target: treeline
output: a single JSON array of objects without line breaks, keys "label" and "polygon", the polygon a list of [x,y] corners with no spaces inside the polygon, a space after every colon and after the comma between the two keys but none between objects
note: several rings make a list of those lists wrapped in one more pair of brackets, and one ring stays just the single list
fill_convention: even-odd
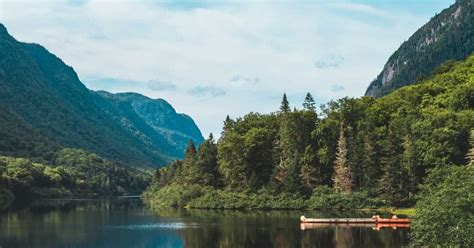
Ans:
[{"label": "treeline", "polygon": [[[369,198],[382,199],[386,205],[399,206],[413,205],[421,184],[429,171],[434,168],[466,164],[469,147],[469,135],[474,126],[474,111],[473,56],[462,62],[450,62],[437,69],[433,75],[416,85],[406,87],[380,99],[365,97],[356,99],[346,98],[331,102],[317,110],[312,96],[308,93],[301,109],[292,108],[284,94],[279,111],[269,114],[251,113],[236,119],[226,118],[220,139],[216,142],[211,136],[197,148],[190,142],[184,159],[157,171],[151,187],[145,195],[149,198],[160,194],[160,189],[168,189],[174,185],[192,188],[199,185],[234,193],[261,193],[274,195],[285,194],[298,198],[306,199],[329,188],[331,193],[347,196],[362,194]],[[189,201],[201,197],[202,191],[187,196]]]},{"label": "treeline", "polygon": [[124,165],[106,160],[95,154],[77,149],[63,149],[55,153],[51,161],[36,161],[24,158],[6,157],[0,155],[0,199],[10,199],[14,198],[27,200],[40,198],[94,197],[115,196],[122,195],[139,194],[149,185],[150,175],[137,169],[131,168]]}]

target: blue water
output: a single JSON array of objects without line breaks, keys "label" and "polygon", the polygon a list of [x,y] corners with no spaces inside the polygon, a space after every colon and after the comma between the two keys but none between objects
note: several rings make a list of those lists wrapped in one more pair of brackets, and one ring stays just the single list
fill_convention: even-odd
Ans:
[{"label": "blue water", "polygon": [[72,247],[112,248],[131,247],[279,247],[400,247],[408,245],[408,229],[389,229],[375,230],[369,227],[325,227],[307,230],[300,230],[299,216],[303,214],[313,217],[330,216],[348,217],[356,215],[363,216],[373,214],[367,213],[288,211],[230,211],[192,210],[168,208],[153,210],[146,208],[139,199],[130,198],[111,200],[51,201],[19,206],[0,207],[0,248],[19,247]]}]

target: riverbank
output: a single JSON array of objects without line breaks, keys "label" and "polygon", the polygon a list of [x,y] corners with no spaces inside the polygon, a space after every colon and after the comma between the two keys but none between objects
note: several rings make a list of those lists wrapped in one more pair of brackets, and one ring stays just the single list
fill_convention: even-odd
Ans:
[{"label": "riverbank", "polygon": [[393,208],[391,209],[383,209],[381,210],[386,210],[391,213],[395,215],[402,215],[411,216],[409,217],[415,216],[416,212],[416,209],[414,208]]},{"label": "riverbank", "polygon": [[388,209],[389,207],[383,200],[369,196],[367,192],[360,191],[349,194],[343,194],[335,192],[327,187],[321,187],[309,196],[285,193],[276,193],[267,189],[263,189],[256,192],[248,191],[243,191],[237,192],[224,189],[222,190],[204,186],[196,185],[185,186],[179,185],[170,185],[158,188],[148,188],[142,195],[145,202],[151,206],[171,206],[201,209]]}]

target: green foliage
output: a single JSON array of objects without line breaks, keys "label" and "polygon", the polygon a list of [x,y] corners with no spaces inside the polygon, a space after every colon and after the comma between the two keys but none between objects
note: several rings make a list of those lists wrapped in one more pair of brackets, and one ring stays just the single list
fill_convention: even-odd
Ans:
[{"label": "green foliage", "polygon": [[237,191],[230,189],[216,189],[208,186],[194,185],[190,185],[186,186],[177,184],[172,184],[167,186],[151,188],[144,192],[143,196],[144,200],[154,206],[178,206],[194,208],[215,209],[345,209],[361,209],[376,208],[386,206],[382,200],[375,198],[370,198],[366,192],[355,192],[351,194],[343,194],[337,193],[327,186],[322,186],[316,189],[312,196],[306,200],[301,196],[289,193],[282,192],[278,193],[268,189],[261,189],[255,192],[250,190],[242,191]]},{"label": "green foliage", "polygon": [[89,197],[137,194],[143,191],[148,184],[149,178],[148,174],[123,165],[105,160],[97,155],[76,149],[63,149],[56,153],[52,165],[46,162],[40,163],[35,163],[28,159],[8,157],[0,157],[0,185],[1,187],[0,198],[20,198],[24,199],[39,198]]},{"label": "green foliage", "polygon": [[217,146],[214,139],[212,134],[210,134],[209,138],[202,143],[199,147],[198,154],[195,164],[197,171],[197,175],[198,179],[196,181],[197,183],[205,185],[209,185],[215,187],[219,186],[221,182],[220,181],[221,177],[220,173],[218,169],[217,156]]},{"label": "green foliage", "polygon": [[194,208],[225,209],[301,209],[305,208],[305,204],[304,199],[287,194],[272,194],[270,190],[262,189],[257,192],[253,192],[249,191],[239,192],[232,190],[220,190],[207,186],[195,185],[185,186],[177,184],[173,184],[164,187],[149,189],[143,193],[143,197],[147,202],[154,206],[182,206]]},{"label": "green foliage", "polygon": [[283,96],[282,101],[280,108],[280,111],[284,113],[290,112],[291,109],[290,108],[289,103],[287,99],[286,92]]},{"label": "green foliage", "polygon": [[431,171],[422,188],[420,199],[416,205],[416,214],[412,226],[413,226],[412,239],[416,245],[448,247],[474,247],[474,168],[471,166],[449,166],[447,167],[439,167]]},{"label": "green foliage", "polygon": [[170,104],[160,99],[151,99],[141,95],[132,93],[113,94],[105,92],[93,92],[86,88],[80,81],[74,70],[58,58],[39,45],[18,42],[6,32],[5,28],[0,23],[0,155],[18,157],[35,157],[50,161],[54,153],[65,147],[79,148],[96,153],[105,158],[123,162],[129,165],[142,166],[162,166],[177,158],[181,158],[185,147],[189,139],[193,139],[196,143],[202,142],[203,138],[198,128],[190,117],[176,112]]},{"label": "green foliage", "polygon": [[[392,54],[385,65],[383,70],[371,84],[366,91],[366,95],[377,97],[381,97],[404,86],[414,84],[422,78],[429,76],[434,69],[435,74],[443,73],[449,70],[452,65],[448,63],[443,66],[439,67],[443,63],[449,60],[460,60],[470,56],[474,49],[474,3],[470,0],[458,0],[452,5],[435,16],[427,23],[419,29]],[[469,94],[468,91],[463,94]]]},{"label": "green foliage", "polygon": [[378,198],[370,197],[366,191],[353,192],[350,194],[339,193],[330,188],[326,186],[322,186],[315,189],[313,193],[306,203],[307,208],[316,209],[372,209],[384,206],[387,204]]},{"label": "green foliage", "polygon": [[[449,67],[415,85],[402,88],[380,99],[365,97],[359,99],[345,98],[327,103],[318,114],[314,109],[310,95],[306,97],[304,110],[290,110],[288,101],[284,98],[281,111],[268,114],[251,113],[236,119],[226,118],[221,137],[217,142],[217,153],[213,141],[205,141],[197,151],[190,149],[184,161],[177,161],[156,173],[154,182],[145,194],[155,202],[159,198],[169,199],[172,195],[180,196],[164,202],[203,208],[256,208],[283,207],[298,208],[302,206],[310,208],[365,208],[385,206],[413,206],[421,183],[429,170],[451,164],[467,164],[469,159],[470,135],[474,125],[474,103],[470,95],[461,93],[474,91],[474,55],[465,61],[450,63]],[[187,168],[193,168],[191,175],[197,180],[183,179],[181,175]],[[209,180],[202,180],[214,174],[217,184]],[[177,185],[187,185],[188,189],[175,190]],[[302,200],[303,204],[289,205],[294,200]],[[168,193],[160,189],[168,189]]]}]

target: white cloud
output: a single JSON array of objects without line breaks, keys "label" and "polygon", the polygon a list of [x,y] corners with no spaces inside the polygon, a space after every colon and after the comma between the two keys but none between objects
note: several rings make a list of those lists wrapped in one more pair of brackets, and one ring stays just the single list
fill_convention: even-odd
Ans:
[{"label": "white cloud", "polygon": [[[4,23],[12,35],[23,41],[40,43],[75,69],[88,87],[113,91],[136,91],[154,98],[167,99],[177,110],[191,115],[205,134],[209,132],[219,133],[223,120],[227,114],[236,117],[251,111],[269,112],[278,109],[281,95],[285,92],[290,96],[290,103],[299,107],[306,92],[311,92],[319,102],[346,96],[359,96],[363,94],[370,81],[378,74],[390,54],[435,12],[440,9],[433,9],[433,13],[420,15],[365,4],[344,2],[287,2],[253,2],[227,3],[201,2],[185,5],[147,0],[143,1],[105,1],[93,0],[72,4],[68,1],[16,1],[0,0],[0,22]],[[104,78],[115,79],[118,83],[88,80]],[[315,68],[316,63],[327,65],[329,56],[330,64],[322,69]],[[335,90],[334,85],[343,86]],[[207,86],[200,83],[207,82]]]},{"label": "white cloud", "polygon": [[165,91],[169,90],[172,91],[176,90],[176,85],[173,83],[165,81],[152,80],[147,83],[148,89],[152,90],[153,91]]},{"label": "white cloud", "polygon": [[213,97],[222,96],[226,94],[225,90],[222,89],[214,86],[197,86],[192,88],[187,92],[191,95],[199,97],[206,97],[211,96]]}]

